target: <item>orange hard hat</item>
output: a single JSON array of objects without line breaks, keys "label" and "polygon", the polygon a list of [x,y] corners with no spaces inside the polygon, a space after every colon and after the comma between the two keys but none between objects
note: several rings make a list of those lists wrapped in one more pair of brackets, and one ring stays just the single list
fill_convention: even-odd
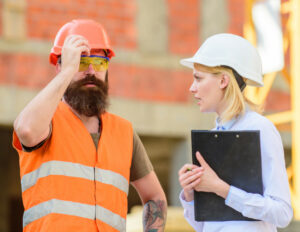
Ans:
[{"label": "orange hard hat", "polygon": [[85,37],[88,41],[91,49],[103,49],[107,51],[107,56],[110,58],[115,55],[115,54],[111,48],[108,36],[102,25],[98,23],[93,20],[87,19],[77,19],[67,23],[63,25],[56,35],[53,47],[52,47],[49,59],[52,64],[56,65],[58,58],[61,54],[62,47],[64,43],[65,38],[69,35],[81,35]]}]

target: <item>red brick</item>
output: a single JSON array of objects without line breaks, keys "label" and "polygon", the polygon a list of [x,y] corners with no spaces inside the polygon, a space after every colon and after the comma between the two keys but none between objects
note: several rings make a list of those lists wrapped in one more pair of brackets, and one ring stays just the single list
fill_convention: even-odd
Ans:
[{"label": "red brick", "polygon": [[276,90],[271,90],[266,100],[265,111],[272,112],[282,111],[286,111],[291,109],[291,104],[290,95],[291,94]]},{"label": "red brick", "polygon": [[[53,41],[57,30],[65,23],[74,18],[91,18],[101,23],[107,30],[114,47],[135,50],[137,46],[136,16],[137,10],[137,0],[99,0],[95,1],[87,0],[27,0],[27,19],[28,39],[37,39]],[[140,67],[130,65],[111,63],[109,71],[110,93],[115,96],[132,99],[169,102],[190,102],[193,98],[189,92],[189,88],[192,81],[192,74],[190,70],[182,71],[158,68]],[[167,0],[168,26],[168,48],[171,54],[191,56],[198,49],[199,45],[200,25],[199,26],[201,1],[197,0]],[[21,87],[41,89],[55,76],[54,67],[48,63],[48,57],[28,54],[10,54],[0,54],[0,83],[17,85]],[[228,31],[234,33],[242,35],[245,15],[245,0],[228,0],[228,13],[230,20]],[[266,111],[286,110],[290,108],[289,94],[272,91],[266,100]],[[287,20],[289,15],[282,15],[283,25]],[[2,31],[2,25],[0,17],[0,36]],[[0,0],[0,16],[2,12],[2,4]]]},{"label": "red brick", "polygon": [[[48,40],[53,40],[56,33],[63,24],[75,18],[90,18],[102,23],[106,29],[114,47],[130,49],[135,49],[137,45],[137,35],[135,25],[136,27],[136,1],[132,0],[123,1],[113,0],[99,0],[95,1],[83,0],[72,0],[74,1],[67,0],[61,1],[59,0],[47,1],[27,0],[27,23],[28,37],[30,38]],[[119,37],[123,38],[123,40],[113,39]]]},{"label": "red brick", "polygon": [[188,71],[175,71],[164,69],[158,69],[143,67],[130,66],[118,64],[111,64],[109,75],[110,87],[110,91],[113,96],[123,97],[133,99],[172,102],[185,102],[189,100],[189,87],[192,81],[192,73]]},{"label": "red brick", "polygon": [[283,123],[285,124],[280,124],[276,125],[276,128],[280,131],[289,131],[290,133],[291,129],[291,123]]},{"label": "red brick", "polygon": [[[283,35],[286,35],[284,34],[288,33],[288,29],[287,24],[290,17],[290,13],[284,13],[286,14],[281,14],[281,18],[282,28]],[[289,67],[290,65],[290,47],[288,47],[288,48],[285,55],[285,65]],[[284,2],[288,2],[288,0],[281,0],[282,4]]]},{"label": "red brick", "polygon": [[[142,67],[138,67],[131,65],[116,64],[112,63],[109,69],[109,74],[110,92],[112,96],[122,97],[131,99],[172,102],[185,102],[189,100],[189,87],[192,81],[192,74],[190,70],[186,71],[176,71],[165,69]],[[48,63],[48,57],[44,56],[21,54],[0,54],[0,83],[4,85],[9,84],[27,88],[40,89],[47,85],[51,79],[55,76],[55,71],[54,67]]]},{"label": "red brick", "polygon": [[51,79],[55,74],[54,67],[48,63],[48,57],[42,56],[44,57],[34,55],[16,54],[0,54],[0,61],[1,59],[0,68],[0,75],[1,77],[0,82],[4,84],[16,85],[21,87],[34,88],[41,88],[45,86]]},{"label": "red brick", "polygon": [[2,36],[2,25],[3,27],[2,19],[3,15],[2,17],[3,8],[3,4],[1,0],[0,3],[0,36]]},{"label": "red brick", "polygon": [[243,35],[243,27],[245,20],[245,0],[227,0],[228,2],[228,15],[230,16],[230,20],[229,25],[228,32],[231,33],[239,35]]},{"label": "red brick", "polygon": [[199,0],[184,0],[186,1],[178,0],[168,0],[168,13],[169,35],[169,51],[174,54],[185,55],[191,55],[196,51],[199,46],[199,21],[200,17],[199,8]]}]

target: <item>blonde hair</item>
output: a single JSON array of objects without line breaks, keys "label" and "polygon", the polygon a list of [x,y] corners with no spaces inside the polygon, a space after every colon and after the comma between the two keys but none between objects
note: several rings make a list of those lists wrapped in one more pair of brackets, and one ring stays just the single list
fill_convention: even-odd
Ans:
[{"label": "blonde hair", "polygon": [[225,89],[223,101],[227,106],[224,112],[220,116],[221,122],[225,123],[223,122],[229,121],[234,118],[244,114],[246,110],[247,105],[248,106],[253,110],[259,113],[261,113],[262,109],[261,106],[255,104],[245,97],[238,84],[231,68],[222,66],[210,67],[195,63],[194,64],[194,69],[199,70],[217,75],[222,74],[220,73],[226,74],[229,78],[229,82]]}]

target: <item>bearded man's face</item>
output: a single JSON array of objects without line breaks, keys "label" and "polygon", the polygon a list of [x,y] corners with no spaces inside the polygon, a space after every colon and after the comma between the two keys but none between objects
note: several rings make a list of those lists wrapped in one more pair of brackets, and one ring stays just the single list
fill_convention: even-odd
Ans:
[{"label": "bearded man's face", "polygon": [[105,112],[108,105],[108,86],[107,75],[105,82],[96,78],[96,76],[92,74],[87,74],[85,78],[77,81],[71,82],[64,94],[64,98],[67,103],[78,113],[89,117],[99,115]]}]

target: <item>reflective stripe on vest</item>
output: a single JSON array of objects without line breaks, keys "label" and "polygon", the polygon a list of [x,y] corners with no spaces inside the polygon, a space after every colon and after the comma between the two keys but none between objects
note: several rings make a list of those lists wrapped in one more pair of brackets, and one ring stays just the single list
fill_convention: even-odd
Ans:
[{"label": "reflective stripe on vest", "polygon": [[126,195],[128,195],[129,185],[128,181],[123,176],[119,174],[108,170],[104,170],[99,168],[95,168],[96,172],[95,177],[96,181],[98,181],[105,184],[109,184],[114,186],[126,193]]},{"label": "reflective stripe on vest", "polygon": [[96,205],[97,206],[85,204],[67,201],[53,199],[48,201],[41,203],[29,209],[24,212],[23,223],[23,228],[30,223],[49,214],[54,213],[69,215],[81,217],[93,220],[95,220],[95,214],[97,219],[98,219],[104,222],[117,230],[122,232],[126,230],[126,220],[118,215],[100,206]]},{"label": "reflective stripe on vest", "polygon": [[126,220],[117,214],[115,214],[112,212],[100,206],[96,205],[96,218],[104,222],[119,231],[125,232],[126,230]]},{"label": "reflective stripe on vest", "polygon": [[[60,161],[49,161],[42,164],[38,169],[23,176],[21,182],[22,188],[22,192],[35,185],[38,179],[52,175],[61,175],[65,176],[83,178],[89,180],[94,180],[94,168],[76,163]],[[106,184],[112,185],[117,188],[124,192],[128,195],[128,191],[129,185],[128,181],[121,175],[112,171],[95,168],[95,179],[100,182]]]}]

